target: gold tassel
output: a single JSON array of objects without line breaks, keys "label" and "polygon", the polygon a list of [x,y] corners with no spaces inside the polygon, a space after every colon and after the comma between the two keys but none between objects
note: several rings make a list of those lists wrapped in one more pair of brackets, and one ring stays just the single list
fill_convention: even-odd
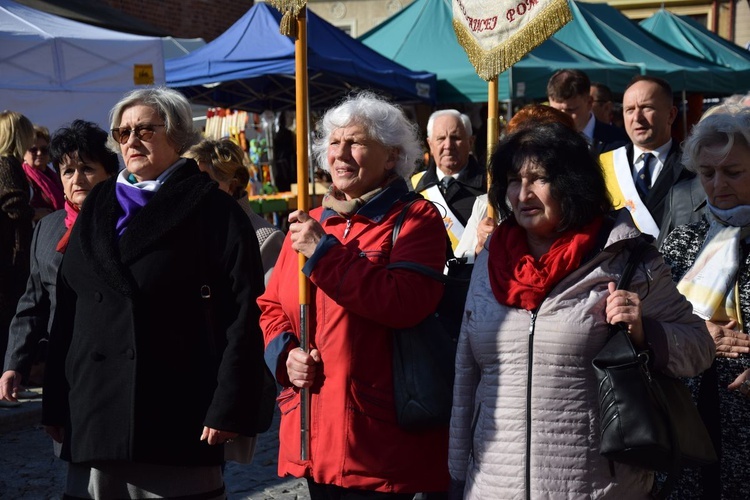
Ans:
[{"label": "gold tassel", "polygon": [[542,43],[563,26],[573,19],[567,0],[553,0],[531,23],[518,30],[501,45],[486,52],[468,31],[464,25],[454,19],[453,24],[458,41],[464,48],[478,75],[487,82],[498,75],[517,62],[528,53]]},{"label": "gold tassel", "polygon": [[295,15],[293,15],[292,11],[288,9],[283,15],[280,24],[280,33],[282,34],[297,39],[297,19]]},{"label": "gold tassel", "polygon": [[283,14],[280,24],[280,28],[279,30],[281,34],[295,38],[297,37],[297,18],[301,10],[305,7],[307,0],[269,0],[269,3]]}]

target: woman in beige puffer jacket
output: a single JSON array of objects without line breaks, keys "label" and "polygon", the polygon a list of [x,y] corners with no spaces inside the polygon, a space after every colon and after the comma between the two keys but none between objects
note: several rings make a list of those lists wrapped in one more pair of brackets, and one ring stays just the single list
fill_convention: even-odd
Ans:
[{"label": "woman in beige puffer jacket", "polygon": [[702,320],[692,314],[692,307],[676,290],[668,268],[656,250],[648,253],[635,273],[629,291],[613,291],[631,252],[643,237],[626,210],[611,213],[600,167],[588,154],[585,140],[562,125],[551,124],[520,131],[501,142],[493,158],[493,180],[489,198],[500,214],[507,216],[475,263],[459,341],[450,436],[449,464],[454,497],[472,499],[552,498],[648,498],[653,484],[653,472],[615,463],[613,475],[608,460],[599,455],[599,421],[597,383],[590,361],[606,343],[609,323],[627,322],[634,345],[650,351],[654,369],[676,376],[692,376],[709,367],[715,351]]}]

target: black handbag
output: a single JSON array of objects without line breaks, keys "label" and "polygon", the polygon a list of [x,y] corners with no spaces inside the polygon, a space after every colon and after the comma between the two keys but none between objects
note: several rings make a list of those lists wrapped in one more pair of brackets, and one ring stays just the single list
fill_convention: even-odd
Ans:
[{"label": "black handbag", "polygon": [[[387,265],[388,269],[407,269],[429,276],[444,287],[444,294],[434,313],[412,327],[393,330],[393,371],[394,399],[398,425],[404,429],[417,431],[432,427],[448,425],[451,413],[456,349],[472,266],[458,259],[454,259],[449,240],[446,249],[448,275],[440,273],[422,264],[411,262],[397,262]],[[395,223],[392,239],[394,245],[409,206],[422,198],[420,197],[406,204]]]},{"label": "black handbag", "polygon": [[[667,473],[668,476],[657,496],[664,499],[673,486],[682,468],[686,466],[704,466],[716,461],[717,457],[707,430],[692,399],[690,392],[681,380],[649,369],[649,353],[636,351],[627,332],[627,325],[619,324],[610,326],[610,338],[592,362],[599,386],[600,436],[600,454],[612,461]],[[643,242],[632,251],[617,288],[627,290],[636,267],[651,245]]]}]

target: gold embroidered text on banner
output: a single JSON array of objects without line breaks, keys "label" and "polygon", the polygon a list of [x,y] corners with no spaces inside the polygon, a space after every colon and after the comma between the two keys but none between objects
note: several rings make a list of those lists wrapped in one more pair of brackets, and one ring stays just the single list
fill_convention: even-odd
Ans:
[{"label": "gold embroidered text on banner", "polygon": [[517,62],[525,55],[543,42],[573,18],[567,0],[453,0],[453,25],[459,42],[465,50],[478,75],[487,82]]}]

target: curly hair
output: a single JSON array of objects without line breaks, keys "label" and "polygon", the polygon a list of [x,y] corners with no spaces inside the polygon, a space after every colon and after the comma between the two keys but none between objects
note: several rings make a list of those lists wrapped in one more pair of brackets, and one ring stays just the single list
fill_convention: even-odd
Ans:
[{"label": "curly hair", "polygon": [[501,140],[492,156],[490,166],[492,178],[488,196],[491,204],[503,219],[513,212],[506,199],[508,187],[508,178],[517,174],[530,161],[544,169],[550,182],[552,197],[560,203],[562,213],[559,231],[581,228],[597,217],[605,214],[612,209],[612,202],[606,187],[604,176],[599,161],[590,154],[587,142],[582,136],[570,127],[559,122],[551,122],[523,128]]},{"label": "curly hair", "polygon": [[414,171],[416,164],[422,157],[422,149],[419,142],[416,124],[408,120],[402,109],[371,92],[364,91],[346,98],[342,103],[327,111],[318,125],[318,136],[313,143],[313,154],[319,166],[328,171],[330,167],[327,162],[327,152],[331,134],[337,129],[355,124],[361,125],[370,138],[387,147],[398,149],[399,154],[394,171],[403,178],[408,178]]}]

